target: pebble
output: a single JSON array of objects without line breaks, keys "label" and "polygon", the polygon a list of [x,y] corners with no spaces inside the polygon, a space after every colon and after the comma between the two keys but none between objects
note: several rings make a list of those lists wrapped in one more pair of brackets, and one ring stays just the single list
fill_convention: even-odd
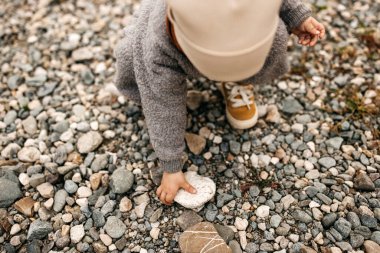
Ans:
[{"label": "pebble", "polygon": [[125,232],[127,228],[125,224],[118,218],[115,216],[109,216],[104,227],[104,228],[108,235],[112,237],[113,238],[120,238]]},{"label": "pebble", "polygon": [[131,210],[133,206],[132,205],[132,201],[127,197],[123,197],[120,201],[119,207],[121,212],[127,212]]},{"label": "pebble", "polygon": [[77,49],[73,51],[72,56],[73,60],[78,62],[81,61],[91,60],[94,56],[94,55],[90,48],[84,47]]},{"label": "pebble", "polygon": [[318,170],[311,170],[305,174],[305,177],[310,180],[318,179],[320,176],[320,174]]},{"label": "pebble", "polygon": [[131,189],[133,185],[134,181],[134,177],[133,173],[128,170],[121,168],[117,168],[112,174],[111,178],[111,182],[112,190],[116,193],[121,194],[125,193]]},{"label": "pebble", "polygon": [[74,181],[70,180],[66,180],[64,185],[64,189],[70,194],[73,194],[77,192],[78,188],[78,186]]},{"label": "pebble", "polygon": [[48,182],[46,182],[37,186],[37,190],[40,194],[42,197],[47,198],[52,198],[54,195],[54,188],[52,184]]},{"label": "pebble", "polygon": [[263,206],[259,206],[256,210],[255,213],[258,217],[263,218],[265,218],[269,216],[269,213],[270,207],[265,205],[261,205]]},{"label": "pebble", "polygon": [[303,222],[307,224],[312,222],[313,220],[311,216],[305,212],[301,210],[295,210],[292,214],[293,218],[299,221]]},{"label": "pebble", "polygon": [[18,153],[18,152],[21,148],[18,144],[14,143],[10,143],[0,152],[1,156],[8,159],[12,159],[13,155]]},{"label": "pebble", "polygon": [[351,223],[347,221],[347,220],[343,218],[339,218],[334,224],[334,228],[342,235],[343,239],[348,237],[351,231],[351,227],[352,227]]},{"label": "pebble", "polygon": [[281,117],[281,116],[278,110],[277,106],[272,104],[273,105],[268,105],[267,110],[267,115],[265,119],[268,122],[276,124],[280,123]]},{"label": "pebble", "polygon": [[281,199],[281,203],[284,205],[284,209],[286,210],[289,209],[290,205],[295,202],[295,200],[293,196],[291,195],[287,195]]},{"label": "pebble", "polygon": [[150,232],[150,236],[154,239],[157,240],[159,238],[160,228],[158,228],[154,227]]},{"label": "pebble", "polygon": [[106,169],[108,162],[108,154],[103,154],[101,155],[97,155],[93,161],[91,165],[91,168],[93,172],[99,172],[101,170]]},{"label": "pebble", "polygon": [[326,145],[329,147],[331,147],[337,150],[339,150],[343,142],[343,138],[339,137],[335,137],[333,138],[332,138],[326,141]]},{"label": "pebble", "polygon": [[336,161],[333,158],[329,157],[322,157],[324,158],[320,158],[318,161],[319,164],[328,169],[335,166],[336,165]]},{"label": "pebble", "polygon": [[176,220],[176,224],[180,226],[182,230],[185,230],[190,227],[196,224],[201,222],[203,220],[201,216],[200,216],[195,212],[191,210],[185,210]]},{"label": "pebble", "polygon": [[22,123],[23,127],[26,133],[30,135],[34,135],[37,131],[37,123],[36,119],[32,116],[30,116],[23,120]]},{"label": "pebble", "polygon": [[203,151],[206,145],[206,139],[203,137],[202,136],[191,133],[186,133],[185,135],[185,139],[188,147],[193,154],[198,155]]},{"label": "pebble", "polygon": [[84,236],[85,235],[85,231],[84,230],[83,224],[79,224],[81,225],[77,225],[70,228],[70,236],[71,242],[75,244],[80,242]]},{"label": "pebble", "polygon": [[93,151],[97,148],[99,147],[103,140],[102,136],[97,132],[95,131],[91,131],[89,132],[84,134],[80,137],[79,138],[77,142],[77,146],[79,153],[85,154],[83,153],[89,153]]},{"label": "pebble", "polygon": [[22,196],[22,193],[17,183],[14,182],[10,180],[4,178],[0,178],[0,208],[6,208],[12,205],[16,200]]},{"label": "pebble", "polygon": [[249,222],[248,224],[248,220],[240,218],[241,217],[236,217],[235,222],[234,224],[237,229],[240,230],[245,231],[248,226]]},{"label": "pebble", "polygon": [[39,239],[44,239],[49,233],[53,231],[53,227],[52,226],[49,222],[45,221],[40,220],[42,219],[37,219],[30,224],[30,226],[28,230],[27,238],[28,240]]},{"label": "pebble", "polygon": [[34,147],[25,147],[20,150],[19,151],[17,154],[18,159],[23,162],[30,162],[32,163],[40,159],[41,152],[36,148]]},{"label": "pebble", "polygon": [[232,240],[234,239],[235,233],[230,227],[223,225],[219,225],[221,224],[213,223],[214,227],[217,231],[218,233],[226,243],[228,243]]},{"label": "pebble", "polygon": [[361,171],[359,171],[355,177],[354,180],[354,187],[359,190],[370,191],[371,191],[375,190],[375,186],[371,179],[367,176],[365,172]]},{"label": "pebble", "polygon": [[323,226],[326,228],[328,228],[332,226],[335,222],[337,218],[337,214],[335,213],[331,213],[327,214],[323,217],[322,222]]},{"label": "pebble", "polygon": [[68,197],[68,195],[66,191],[62,189],[59,189],[55,194],[54,199],[54,203],[53,210],[56,212],[60,212],[64,207],[66,203],[66,197]]},{"label": "pebble", "polygon": [[277,228],[280,224],[282,220],[281,216],[277,214],[275,215],[273,215],[270,220],[270,223],[272,227]]},{"label": "pebble", "polygon": [[282,110],[283,111],[286,113],[290,114],[294,114],[299,112],[303,110],[303,106],[300,104],[298,100],[293,97],[288,97],[283,101]]},{"label": "pebble", "polygon": [[229,144],[231,153],[235,155],[239,155],[241,148],[241,144],[238,142],[234,141],[230,141]]},{"label": "pebble", "polygon": [[92,190],[89,188],[85,186],[80,186],[82,187],[79,187],[76,193],[77,193],[78,198],[87,198],[91,196],[92,194]]},{"label": "pebble", "polygon": [[203,99],[202,94],[202,93],[196,90],[189,90],[187,93],[187,98],[186,102],[187,106],[190,110],[194,110],[198,109],[201,104]]},{"label": "pebble", "polygon": [[366,253],[375,253],[380,252],[380,245],[372,241],[368,240],[367,239],[364,243],[364,246]]},{"label": "pebble", "polygon": [[14,205],[15,209],[21,213],[29,217],[32,217],[34,213],[34,206],[36,202],[30,197],[25,197],[15,202]]},{"label": "pebble", "polygon": [[233,241],[230,241],[228,245],[231,249],[233,253],[242,253],[241,247],[239,243],[235,240],[231,240]]}]

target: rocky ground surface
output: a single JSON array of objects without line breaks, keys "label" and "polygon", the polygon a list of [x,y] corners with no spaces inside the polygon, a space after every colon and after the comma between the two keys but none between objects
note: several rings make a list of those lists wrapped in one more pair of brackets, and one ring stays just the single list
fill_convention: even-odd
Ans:
[{"label": "rocky ground surface", "polygon": [[[311,1],[315,14],[326,25],[328,38],[314,48],[303,48],[290,41],[289,47],[292,72],[271,84],[256,86],[260,117],[256,127],[244,131],[235,131],[227,124],[222,97],[214,83],[206,80],[189,80],[189,87],[187,151],[188,155],[184,169],[212,178],[216,184],[216,195],[197,213],[176,203],[170,207],[162,205],[155,195],[156,187],[148,172],[157,165],[140,107],[116,94],[112,81],[115,73],[113,49],[132,12],[139,7],[139,2],[130,0],[56,1],[45,0],[37,1],[6,0],[0,2],[0,152],[0,248],[2,252],[181,252],[189,252],[188,246],[210,242],[220,252],[325,252],[358,252],[379,253],[380,235],[380,93],[379,20],[380,4],[379,0],[341,1]],[[192,231],[203,231],[206,236],[198,239]]]}]

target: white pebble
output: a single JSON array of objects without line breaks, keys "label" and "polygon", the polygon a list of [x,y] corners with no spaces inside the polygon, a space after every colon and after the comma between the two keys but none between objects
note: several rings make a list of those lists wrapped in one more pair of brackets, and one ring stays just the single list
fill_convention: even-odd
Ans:
[{"label": "white pebble", "polygon": [[258,207],[255,212],[258,217],[265,218],[270,215],[269,214],[270,207],[265,205],[261,205],[263,206]]},{"label": "white pebble", "polygon": [[249,222],[248,224],[248,220],[240,218],[241,217],[236,217],[235,222],[234,224],[237,229],[240,230],[245,231],[248,226]]},{"label": "white pebble", "polygon": [[160,228],[159,228],[156,227],[152,228],[150,232],[150,236],[154,239],[157,240],[159,236]]},{"label": "white pebble", "polygon": [[29,176],[25,173],[20,173],[19,178],[20,183],[25,186],[26,185],[30,184],[29,183]]},{"label": "white pebble", "polygon": [[77,193],[78,198],[86,198],[92,195],[92,190],[89,188],[85,186],[82,186],[78,188]]}]

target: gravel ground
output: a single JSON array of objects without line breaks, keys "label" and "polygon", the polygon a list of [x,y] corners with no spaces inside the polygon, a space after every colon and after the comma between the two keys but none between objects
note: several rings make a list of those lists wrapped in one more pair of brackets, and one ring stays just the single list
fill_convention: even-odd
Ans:
[{"label": "gravel ground", "polygon": [[155,195],[156,187],[148,172],[157,165],[140,107],[118,95],[112,82],[115,73],[113,49],[133,10],[138,8],[140,2],[131,0],[121,1],[59,1],[43,0],[39,1],[3,0],[0,4],[0,94],[0,251],[5,252],[180,252],[179,237],[187,227],[200,221],[211,222],[234,253],[241,252],[358,252],[379,253],[380,241],[380,41],[380,0],[340,1],[309,1],[317,16],[326,26],[328,38],[314,48],[302,48],[290,40],[289,47],[292,71],[280,80],[256,87],[260,118],[256,127],[245,131],[235,131],[227,124],[222,97],[214,83],[207,80],[189,80],[189,108],[187,132],[199,135],[195,144],[188,140],[187,159],[184,170],[191,170],[212,178],[216,184],[216,195],[198,214],[177,204],[170,207],[162,205]]}]

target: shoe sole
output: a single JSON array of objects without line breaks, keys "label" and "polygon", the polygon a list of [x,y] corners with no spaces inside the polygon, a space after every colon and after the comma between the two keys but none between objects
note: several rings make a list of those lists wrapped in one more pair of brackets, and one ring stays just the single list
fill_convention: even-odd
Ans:
[{"label": "shoe sole", "polygon": [[[254,101],[254,105],[256,109],[254,116],[251,119],[247,120],[239,120],[234,118],[230,113],[227,108],[227,104],[225,107],[225,110],[227,118],[227,119],[232,127],[236,129],[247,129],[252,127],[257,123],[258,117],[257,107]],[[221,83],[217,83],[216,85],[219,90],[222,94],[225,99],[225,95]]]},{"label": "shoe sole", "polygon": [[256,112],[252,118],[248,120],[238,120],[234,118],[233,117],[229,112],[227,108],[227,106],[225,109],[227,118],[231,126],[236,129],[247,129],[252,127],[256,124],[258,119],[258,114],[256,109]]}]

